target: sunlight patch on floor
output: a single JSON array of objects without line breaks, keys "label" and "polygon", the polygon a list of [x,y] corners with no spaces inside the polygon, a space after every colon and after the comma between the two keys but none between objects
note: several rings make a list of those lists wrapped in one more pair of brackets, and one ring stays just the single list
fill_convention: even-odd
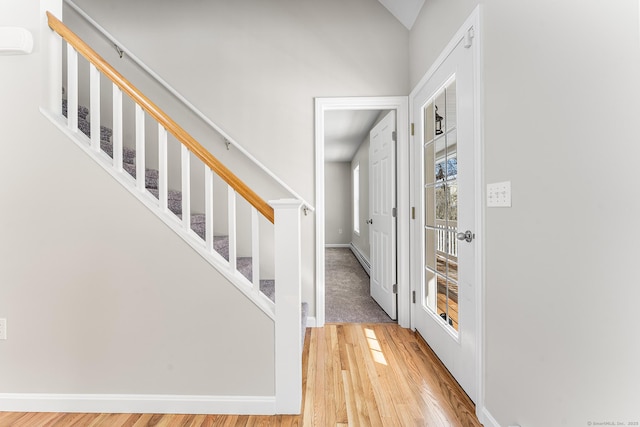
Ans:
[{"label": "sunlight patch on floor", "polygon": [[387,362],[385,358],[379,343],[377,337],[372,329],[365,328],[365,333],[372,356],[375,362],[386,366]]}]

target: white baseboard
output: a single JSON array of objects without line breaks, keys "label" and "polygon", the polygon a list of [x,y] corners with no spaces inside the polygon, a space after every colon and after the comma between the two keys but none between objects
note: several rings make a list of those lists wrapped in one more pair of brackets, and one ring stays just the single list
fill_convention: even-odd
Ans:
[{"label": "white baseboard", "polygon": [[348,244],[325,244],[325,248],[349,248],[350,246],[350,244],[346,243]]},{"label": "white baseboard", "polygon": [[307,319],[307,327],[316,327],[317,325],[316,317],[308,316]]},{"label": "white baseboard", "polygon": [[501,427],[500,425],[490,413],[487,409],[486,407],[482,409],[480,415],[481,415],[479,421],[486,427]]},{"label": "white baseboard", "polygon": [[275,415],[275,396],[210,396],[188,395],[131,395],[87,394],[60,394],[0,393],[0,411],[15,412],[66,412],[99,413],[159,413],[182,414],[231,414],[254,415]]},{"label": "white baseboard", "polygon": [[349,246],[351,250],[368,275],[370,276],[370,266],[371,266],[369,261],[352,242]]}]

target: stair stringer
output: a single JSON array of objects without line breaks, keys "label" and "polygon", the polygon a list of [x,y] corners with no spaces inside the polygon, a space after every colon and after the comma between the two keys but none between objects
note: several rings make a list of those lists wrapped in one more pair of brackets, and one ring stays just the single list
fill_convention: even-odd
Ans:
[{"label": "stair stringer", "polygon": [[52,113],[41,107],[40,111],[46,117],[90,157],[96,162],[110,175],[186,242],[194,250],[211,265],[271,319],[275,322],[275,303],[254,287],[252,283],[219,254],[215,251],[211,252],[207,251],[205,242],[192,230],[183,228],[181,220],[170,211],[163,211],[158,200],[146,189],[142,191],[137,188],[135,179],[124,170],[118,171],[113,167],[113,159],[101,150],[92,150],[90,138],[78,130],[73,131],[68,127],[66,118],[60,114]]}]

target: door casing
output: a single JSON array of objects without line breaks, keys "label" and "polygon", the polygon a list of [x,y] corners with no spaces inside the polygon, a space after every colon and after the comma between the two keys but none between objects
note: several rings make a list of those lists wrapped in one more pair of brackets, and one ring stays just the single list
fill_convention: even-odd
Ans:
[{"label": "door casing", "polygon": [[409,258],[410,248],[409,231],[410,227],[409,154],[409,110],[408,97],[404,96],[394,97],[355,97],[333,98],[315,98],[315,135],[316,155],[315,170],[316,210],[315,214],[316,228],[316,326],[321,327],[325,324],[325,215],[324,184],[325,180],[324,167],[324,121],[326,111],[345,110],[395,110],[397,123],[397,160],[398,170],[396,175],[397,189],[397,239],[398,321],[399,325],[406,328],[411,327],[411,294]]}]

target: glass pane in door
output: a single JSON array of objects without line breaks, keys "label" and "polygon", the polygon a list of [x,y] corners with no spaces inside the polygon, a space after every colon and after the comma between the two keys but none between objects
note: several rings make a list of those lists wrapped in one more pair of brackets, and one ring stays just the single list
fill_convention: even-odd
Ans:
[{"label": "glass pane in door", "polygon": [[444,326],[458,331],[458,286],[457,229],[458,209],[456,104],[455,79],[452,79],[424,108],[425,126],[424,143],[424,191],[423,222],[425,229],[424,251],[425,261],[424,306],[440,318]]}]

